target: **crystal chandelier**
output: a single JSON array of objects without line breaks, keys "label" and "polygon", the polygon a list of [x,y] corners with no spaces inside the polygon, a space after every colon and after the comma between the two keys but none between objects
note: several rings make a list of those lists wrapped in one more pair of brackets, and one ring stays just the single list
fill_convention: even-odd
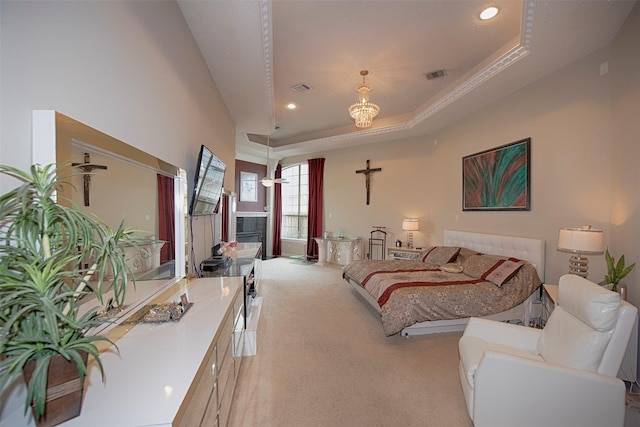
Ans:
[{"label": "crystal chandelier", "polygon": [[369,102],[369,93],[372,89],[365,83],[365,79],[368,74],[368,70],[362,70],[360,73],[363,79],[362,84],[358,86],[357,93],[358,91],[358,102],[349,107],[349,114],[355,121],[356,128],[366,128],[371,126],[373,118],[377,116],[380,110],[379,106],[373,103]]}]

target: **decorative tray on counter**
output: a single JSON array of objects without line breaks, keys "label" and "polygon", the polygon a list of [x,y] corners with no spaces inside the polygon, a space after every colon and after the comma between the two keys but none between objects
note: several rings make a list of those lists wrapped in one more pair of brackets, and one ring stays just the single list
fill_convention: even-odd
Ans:
[{"label": "decorative tray on counter", "polygon": [[186,295],[181,295],[181,302],[170,302],[158,304],[151,304],[143,307],[127,319],[124,323],[154,323],[175,322],[179,321],[193,304],[187,301]]}]

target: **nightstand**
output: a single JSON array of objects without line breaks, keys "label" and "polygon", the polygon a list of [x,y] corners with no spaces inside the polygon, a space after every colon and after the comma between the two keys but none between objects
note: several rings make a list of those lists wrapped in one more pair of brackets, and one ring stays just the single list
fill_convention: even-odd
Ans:
[{"label": "nightstand", "polygon": [[425,249],[406,248],[398,247],[387,248],[388,257],[389,259],[402,260],[408,260],[419,259],[420,255]]},{"label": "nightstand", "polygon": [[541,326],[544,327],[551,313],[556,306],[558,299],[558,285],[548,284],[543,284],[542,305],[541,322]]}]

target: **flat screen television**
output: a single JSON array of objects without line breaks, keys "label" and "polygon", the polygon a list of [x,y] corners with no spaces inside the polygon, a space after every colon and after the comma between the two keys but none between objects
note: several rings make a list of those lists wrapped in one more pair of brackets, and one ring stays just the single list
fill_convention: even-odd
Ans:
[{"label": "flat screen television", "polygon": [[194,180],[193,193],[189,208],[189,216],[209,215],[218,213],[221,195],[223,191],[224,177],[226,169],[226,165],[205,146],[202,144],[199,154]]}]

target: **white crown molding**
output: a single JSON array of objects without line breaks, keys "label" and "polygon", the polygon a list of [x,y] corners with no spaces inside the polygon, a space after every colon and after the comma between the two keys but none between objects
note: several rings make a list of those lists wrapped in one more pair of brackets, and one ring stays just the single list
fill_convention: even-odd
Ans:
[{"label": "white crown molding", "polygon": [[264,66],[267,94],[269,109],[269,120],[272,131],[275,130],[275,111],[274,84],[272,66],[273,62],[272,19],[272,9],[271,0],[262,0],[260,4],[262,29]]},{"label": "white crown molding", "polygon": [[[246,135],[241,135],[242,139],[236,141],[235,150],[235,158],[239,160],[266,165],[267,161],[267,146],[250,141],[246,137]],[[273,147],[269,147],[269,153],[270,163],[277,165],[277,164],[284,156],[276,154]]]}]

